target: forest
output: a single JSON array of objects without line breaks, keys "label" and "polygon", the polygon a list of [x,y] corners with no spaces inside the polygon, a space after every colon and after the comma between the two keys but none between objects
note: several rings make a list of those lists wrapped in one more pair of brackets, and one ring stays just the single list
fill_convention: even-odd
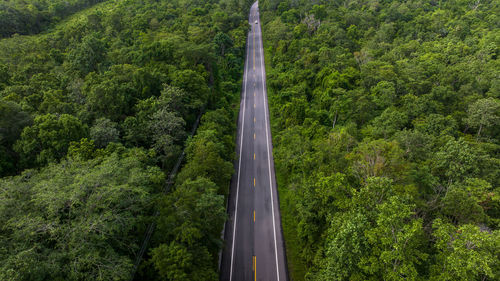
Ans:
[{"label": "forest", "polygon": [[260,0],[274,150],[283,228],[291,280],[498,280],[500,276],[500,48],[500,2],[484,0],[410,0],[406,1],[374,0],[311,1],[305,0]]},{"label": "forest", "polygon": [[[235,132],[248,23],[246,19],[251,2],[240,0],[199,0],[19,1],[0,1],[0,59],[0,280],[218,280],[218,253],[223,244],[221,234],[226,217],[226,200],[233,168]],[[156,227],[139,267],[134,265],[148,227],[154,222]],[[171,188],[168,176],[184,150],[185,158]],[[195,134],[191,133],[201,114],[201,120]]]},{"label": "forest", "polygon": [[68,16],[80,10],[98,3],[106,1],[107,0],[31,0],[4,0],[0,2],[0,38],[10,36],[14,34],[35,34],[47,29]]},{"label": "forest", "polygon": [[[235,156],[235,135],[251,0],[4,0],[0,2],[0,280],[218,280],[219,251],[224,245],[221,235],[227,216],[226,207]],[[500,279],[500,5],[498,0],[260,0],[259,5],[263,31],[273,150],[290,280],[496,280]],[[136,262],[151,224],[156,226],[138,268]],[[173,182],[168,176],[181,155],[185,155]]]}]

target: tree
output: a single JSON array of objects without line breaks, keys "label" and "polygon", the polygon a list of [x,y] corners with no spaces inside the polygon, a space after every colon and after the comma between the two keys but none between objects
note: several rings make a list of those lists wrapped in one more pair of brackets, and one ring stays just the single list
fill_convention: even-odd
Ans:
[{"label": "tree", "polygon": [[[183,103],[188,104],[194,109],[200,109],[202,105],[206,102],[208,98],[209,90],[207,86],[204,78],[198,73],[192,70],[182,70],[174,73],[172,78],[173,80],[172,84],[176,87],[183,89],[187,94],[183,98]],[[198,112],[188,112],[192,115]]]},{"label": "tree", "polygon": [[162,108],[157,111],[150,117],[150,121],[148,123],[148,128],[151,133],[149,136],[153,141],[153,147],[158,154],[162,156],[164,162],[176,156],[179,152],[178,142],[184,139],[185,134],[184,129],[185,124],[184,120],[175,113]]},{"label": "tree", "polygon": [[76,158],[67,159],[58,164],[52,164],[39,170],[28,170],[21,175],[11,178],[0,179],[0,244],[2,248],[0,258],[0,280],[125,280],[130,278],[133,262],[153,207],[154,195],[159,192],[164,176],[159,168],[147,165],[148,157],[144,150],[132,149],[88,161]]},{"label": "tree", "polygon": [[13,102],[7,101],[0,99],[0,144],[8,146],[12,145],[19,137],[23,129],[32,122],[32,118],[28,113],[23,111],[19,105]]},{"label": "tree", "polygon": [[230,37],[226,34],[222,32],[218,32],[214,38],[214,42],[217,47],[217,54],[221,56],[225,56],[227,50],[233,46],[233,43]]},{"label": "tree", "polygon": [[82,77],[89,73],[98,69],[99,64],[101,64],[105,57],[106,47],[103,41],[97,37],[94,33],[92,33],[82,38],[82,42],[69,50],[68,57],[68,61],[71,68],[80,72]]},{"label": "tree", "polygon": [[231,162],[234,158],[234,151],[235,141],[232,132],[236,129],[232,114],[232,112],[224,108],[219,109],[210,111],[203,114],[198,131],[212,130],[216,132],[217,139],[224,145],[224,152],[220,155],[226,160]]},{"label": "tree", "polygon": [[405,127],[408,121],[408,119],[405,113],[400,111],[393,107],[390,107],[383,111],[381,115],[372,120],[372,125],[367,129],[370,129],[372,133],[375,137],[382,137],[386,139],[390,137]]},{"label": "tree", "polygon": [[393,82],[385,81],[381,81],[375,86],[371,88],[372,96],[372,98],[375,104],[380,108],[386,108],[390,106],[394,103],[396,96],[394,83]]},{"label": "tree", "polygon": [[96,117],[104,117],[114,121],[120,121],[124,119],[126,115],[130,114],[133,105],[138,98],[142,90],[135,79],[138,69],[136,66],[128,65],[114,65],[111,69],[102,75],[92,74],[87,76],[84,88],[86,96],[86,100],[87,110]]},{"label": "tree", "polygon": [[[443,206],[442,209],[443,214],[452,222],[457,225],[468,224],[476,224],[487,223],[488,218],[485,212],[490,211],[496,212],[499,210],[496,206],[500,200],[498,190],[493,189],[490,183],[484,180],[476,178],[467,178],[464,182],[456,183],[449,187],[442,201]],[[496,215],[492,214],[491,218],[495,219]]]},{"label": "tree", "polygon": [[486,128],[500,124],[500,103],[497,99],[490,97],[491,98],[480,99],[470,105],[467,111],[468,117],[464,120],[470,127],[474,128],[478,128],[477,137],[480,137],[483,127]]},{"label": "tree", "polygon": [[67,157],[76,159],[89,160],[94,158],[99,154],[101,154],[101,150],[97,151],[93,140],[90,140],[86,138],[82,138],[79,142],[71,142],[69,147],[68,150]]},{"label": "tree", "polygon": [[25,127],[19,140],[15,143],[14,147],[15,151],[19,153],[21,157],[21,162],[24,167],[32,167],[36,165],[41,165],[61,159],[66,153],[71,141],[78,141],[82,138],[87,136],[88,127],[75,117],[67,114],[58,115],[52,114],[48,114],[35,117],[33,126]]},{"label": "tree", "polygon": [[327,14],[325,5],[313,5],[313,6],[310,12],[313,14],[314,14],[315,18],[322,20],[326,18]]},{"label": "tree", "polygon": [[64,114],[62,113],[68,114],[72,114],[74,111],[74,104],[70,103],[68,97],[60,90],[48,90],[43,93],[43,102],[40,104],[39,109],[40,112],[45,113]]},{"label": "tree", "polygon": [[[463,274],[448,278],[438,274],[444,261],[435,246],[437,240],[429,226],[438,217],[457,229],[464,225],[477,225],[484,234],[498,230],[500,210],[498,200],[500,117],[498,71],[497,27],[487,18],[497,7],[488,1],[437,1],[435,5],[406,1],[344,1],[260,0],[259,4],[266,56],[266,68],[273,137],[273,150],[279,184],[284,236],[287,241],[287,252],[291,280],[424,280],[431,278],[437,280],[498,280],[498,267],[492,270],[493,274]],[[337,173],[345,173],[343,185],[329,179]],[[467,256],[456,255],[457,265],[465,267]],[[474,132],[475,141],[467,133]],[[483,267],[478,263],[468,267]]]},{"label": "tree", "polygon": [[175,87],[166,86],[160,97],[153,97],[141,101],[135,106],[136,110],[136,115],[127,117],[124,123],[125,134],[124,139],[129,143],[133,145],[138,145],[154,149],[158,153],[158,158],[164,166],[176,156],[180,153],[182,143],[185,139],[185,123],[184,119],[180,117],[178,112],[184,112],[185,107],[180,99],[182,98],[185,92]]},{"label": "tree", "polygon": [[4,87],[8,85],[10,79],[10,75],[7,66],[3,64],[0,64],[0,91],[4,89]]},{"label": "tree", "polygon": [[353,199],[354,206],[359,210],[364,212],[362,213],[370,219],[373,220],[375,219],[377,206],[387,201],[391,197],[396,195],[394,186],[392,180],[386,177],[369,177]]},{"label": "tree", "polygon": [[463,138],[456,140],[449,140],[440,150],[435,156],[435,160],[434,169],[436,174],[445,180],[445,184],[449,185],[455,182],[460,182],[469,177],[475,177],[479,172],[479,165],[481,159],[476,151],[471,146],[467,144]]},{"label": "tree", "polygon": [[113,122],[106,118],[100,118],[95,121],[95,125],[90,128],[90,136],[98,148],[102,148],[106,147],[110,142],[119,142],[120,138],[119,136],[119,132],[117,128],[117,123]]},{"label": "tree", "polygon": [[320,265],[320,271],[316,280],[366,280],[366,275],[364,275],[360,267],[360,263],[363,258],[370,254],[371,250],[365,233],[369,228],[369,222],[363,214],[358,213],[337,214],[332,221],[328,231],[327,242],[325,249],[325,256]]},{"label": "tree", "polygon": [[217,280],[214,261],[220,246],[220,232],[226,217],[224,205],[224,196],[216,194],[218,187],[211,181],[201,176],[196,179],[181,181],[173,192],[167,195],[162,199],[158,226],[161,241],[160,245],[151,251],[153,261],[156,269],[163,277],[174,280]]},{"label": "tree", "polygon": [[396,178],[401,179],[399,176],[406,170],[405,163],[403,157],[403,153],[396,142],[389,142],[382,140],[376,140],[372,141],[366,141],[360,144],[354,151],[347,155],[347,159],[351,160],[353,172],[358,176],[364,180],[370,177],[379,177],[384,176],[396,179]]},{"label": "tree", "polygon": [[500,247],[498,243],[500,240],[500,234],[499,230],[489,231],[474,225],[467,224],[456,227],[450,224],[445,223],[440,219],[436,219],[433,224],[433,235],[437,241],[435,245],[438,252],[436,264],[431,267],[431,280],[485,280],[489,279],[494,280],[498,275],[500,268],[500,263],[498,257],[500,251]]},{"label": "tree", "polygon": [[448,135],[454,136],[457,131],[457,125],[455,120],[450,116],[444,116],[440,114],[428,114],[425,118],[419,119],[421,118],[415,120],[414,123],[415,130],[419,131],[426,134],[433,136],[437,136]]},{"label": "tree", "polygon": [[442,202],[443,206],[442,210],[443,214],[450,218],[455,224],[474,223],[479,223],[484,221],[485,217],[483,210],[471,196],[465,191],[463,187],[454,185],[448,188],[448,190],[445,195]]},{"label": "tree", "polygon": [[422,220],[415,220],[410,217],[415,213],[411,210],[416,207],[406,203],[399,196],[392,196],[386,202],[377,206],[378,214],[375,227],[367,231],[366,235],[371,246],[371,257],[361,260],[361,267],[368,272],[380,272],[382,280],[399,280],[403,279],[414,280],[418,280],[418,265],[422,263],[428,256],[422,249],[424,235],[422,227]]},{"label": "tree", "polygon": [[330,217],[339,211],[344,210],[350,204],[349,197],[353,196],[353,191],[346,181],[345,175],[338,173],[332,175],[326,176],[322,173],[316,174],[306,183],[299,189],[295,191],[297,196],[303,199],[296,206],[297,211],[295,215],[297,222],[297,228],[298,246],[301,250],[301,254],[306,261],[312,263],[314,256],[314,251],[321,246],[318,242],[328,227]]},{"label": "tree", "polygon": [[211,130],[206,130],[204,131],[200,131],[196,136],[191,139],[187,145],[186,152],[187,163],[179,174],[178,177],[178,181],[183,182],[188,179],[195,179],[198,177],[206,177],[218,185],[218,193],[226,195],[228,194],[228,184],[233,172],[233,164],[222,157],[225,150],[223,144],[217,139],[215,131]]}]

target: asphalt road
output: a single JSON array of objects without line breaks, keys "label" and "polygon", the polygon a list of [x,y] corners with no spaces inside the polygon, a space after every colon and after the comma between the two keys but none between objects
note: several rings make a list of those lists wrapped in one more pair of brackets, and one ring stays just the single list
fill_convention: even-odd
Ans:
[{"label": "asphalt road", "polygon": [[260,22],[257,1],[251,8],[249,19],[251,26],[247,41],[247,52],[246,57],[238,125],[237,150],[239,158],[235,163],[235,173],[232,178],[228,209],[229,219],[226,224],[224,233],[225,245],[223,250],[220,269],[221,275],[220,279],[225,281],[258,280],[266,281],[279,280],[288,280],[286,268],[286,260],[282,235],[278,196],[275,178],[270,127],[265,78],[265,69]]}]

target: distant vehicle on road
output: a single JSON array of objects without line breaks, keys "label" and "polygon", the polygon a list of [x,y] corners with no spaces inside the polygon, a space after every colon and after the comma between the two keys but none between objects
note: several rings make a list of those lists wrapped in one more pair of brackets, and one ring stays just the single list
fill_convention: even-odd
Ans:
[{"label": "distant vehicle on road", "polygon": [[255,24],[258,24],[258,21],[256,19]]}]

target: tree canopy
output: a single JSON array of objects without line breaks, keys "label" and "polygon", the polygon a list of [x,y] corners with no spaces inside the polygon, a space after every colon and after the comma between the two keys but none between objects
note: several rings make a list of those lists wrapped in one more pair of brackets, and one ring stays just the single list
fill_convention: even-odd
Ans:
[{"label": "tree canopy", "polygon": [[[103,1],[74,0],[64,1],[13,0],[0,2],[0,224],[0,280],[129,280],[133,277],[138,280],[217,280],[217,258],[222,244],[220,234],[226,219],[225,204],[233,169],[235,122],[248,26],[246,19],[251,2],[245,0]],[[136,273],[134,266],[148,228],[154,221],[158,226]],[[171,178],[166,178],[185,149],[186,156],[172,187],[166,190]],[[204,114],[196,134],[189,136],[200,114]]]},{"label": "tree canopy", "polygon": [[262,19],[273,141],[285,240],[291,278],[298,280],[497,280],[500,275],[498,233],[499,213],[498,196],[500,157],[499,91],[498,24],[499,5],[494,1],[319,1],[261,0],[259,4]]}]

